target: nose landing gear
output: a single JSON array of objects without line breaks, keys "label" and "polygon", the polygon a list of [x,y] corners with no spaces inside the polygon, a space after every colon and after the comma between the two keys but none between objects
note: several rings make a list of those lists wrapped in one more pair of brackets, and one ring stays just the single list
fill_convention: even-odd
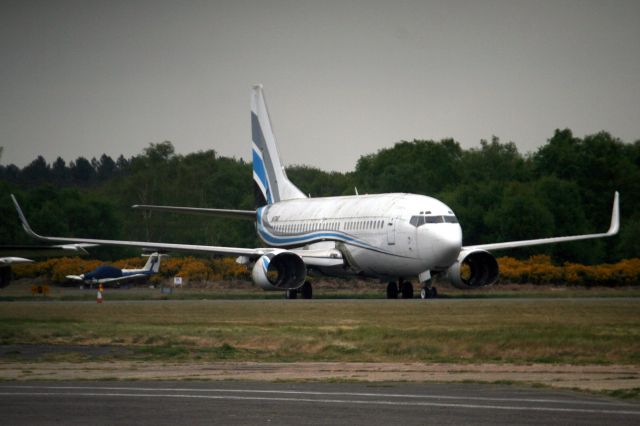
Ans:
[{"label": "nose landing gear", "polygon": [[436,288],[435,287],[427,286],[423,285],[420,294],[421,299],[424,299],[437,298],[438,293]]},{"label": "nose landing gear", "polygon": [[422,288],[420,294],[421,299],[432,299],[437,298],[438,293],[436,288],[432,286],[432,278],[430,270],[427,270],[419,275],[419,279],[422,284]]}]

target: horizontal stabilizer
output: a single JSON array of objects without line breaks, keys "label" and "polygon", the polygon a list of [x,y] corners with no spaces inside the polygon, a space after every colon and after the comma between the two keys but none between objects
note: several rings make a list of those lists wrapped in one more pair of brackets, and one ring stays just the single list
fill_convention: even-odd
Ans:
[{"label": "horizontal stabilizer", "polygon": [[33,260],[20,257],[0,257],[0,266],[11,265],[11,264],[22,263],[28,263],[33,262]]},{"label": "horizontal stabilizer", "polygon": [[83,277],[82,276],[74,275],[68,275],[64,278],[71,280],[78,281],[83,281]]},{"label": "horizontal stabilizer", "polygon": [[85,255],[88,254],[85,247],[95,246],[95,244],[67,244],[65,245],[22,245],[0,246],[0,256],[40,257],[69,256]]}]

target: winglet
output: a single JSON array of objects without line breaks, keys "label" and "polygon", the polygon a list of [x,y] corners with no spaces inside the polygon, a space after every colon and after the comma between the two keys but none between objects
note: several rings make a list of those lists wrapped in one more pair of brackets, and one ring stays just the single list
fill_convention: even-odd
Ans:
[{"label": "winglet", "polygon": [[614,197],[612,212],[611,222],[609,230],[607,231],[607,235],[610,236],[616,235],[618,232],[620,227],[619,208],[619,193],[620,192],[616,191]]},{"label": "winglet", "polygon": [[43,238],[32,230],[22,210],[17,201],[17,200],[13,194],[10,194],[16,209],[23,228],[29,235],[35,238],[39,239],[43,239]]}]

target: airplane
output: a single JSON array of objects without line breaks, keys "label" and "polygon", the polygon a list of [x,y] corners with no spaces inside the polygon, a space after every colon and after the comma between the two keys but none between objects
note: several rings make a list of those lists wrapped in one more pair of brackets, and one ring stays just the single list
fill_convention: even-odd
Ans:
[{"label": "airplane", "polygon": [[17,246],[0,246],[0,289],[9,285],[11,281],[11,266],[15,264],[33,262],[32,257],[74,256],[87,254],[86,247],[95,246],[92,244],[68,244],[64,245],[44,246],[27,245]]},{"label": "airplane", "polygon": [[159,271],[160,264],[162,255],[156,252],[149,255],[149,257],[145,265],[142,269],[122,269],[109,265],[102,265],[91,271],[80,275],[67,275],[66,278],[70,280],[91,284],[118,284],[124,281],[145,277],[149,277]]},{"label": "airplane", "polygon": [[398,193],[309,198],[289,180],[280,158],[261,84],[252,89],[251,112],[253,174],[257,208],[253,210],[239,210],[146,205],[135,205],[134,208],[183,213],[191,213],[255,221],[257,234],[267,247],[245,248],[135,241],[41,236],[32,230],[16,199],[12,197],[23,227],[28,234],[37,239],[53,242],[66,242],[126,246],[168,251],[181,251],[220,255],[237,256],[237,262],[246,265],[251,269],[253,282],[264,289],[286,291],[286,298],[312,298],[313,290],[307,278],[310,273],[329,275],[353,275],[388,280],[386,298],[413,298],[413,284],[406,278],[417,277],[422,288],[419,297],[426,299],[438,296],[431,277],[438,275],[445,277],[456,287],[466,289],[485,287],[494,283],[500,274],[497,262],[490,251],[615,236],[619,229],[619,194],[615,191],[610,227],[606,233],[590,234],[466,246],[462,245],[462,229],[452,209],[441,201],[425,195]]}]

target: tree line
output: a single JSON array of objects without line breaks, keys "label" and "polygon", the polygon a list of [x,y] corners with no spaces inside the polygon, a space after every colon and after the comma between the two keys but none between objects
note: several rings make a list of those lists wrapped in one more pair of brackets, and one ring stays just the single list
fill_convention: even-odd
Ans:
[{"label": "tree line", "polygon": [[[569,129],[556,130],[548,142],[533,153],[521,154],[513,142],[504,143],[495,137],[472,149],[464,149],[452,139],[402,141],[391,147],[360,157],[353,172],[328,172],[306,166],[289,166],[286,171],[293,182],[312,197],[354,194],[356,186],[359,193],[408,192],[434,196],[453,208],[463,228],[464,245],[606,231],[608,227],[614,190],[620,191],[622,228],[618,237],[498,253],[520,257],[538,253],[549,254],[557,262],[603,263],[640,256],[640,141],[626,143],[604,131],[577,139]],[[176,155],[172,142],[151,143],[138,155],[114,160],[106,155],[90,160],[81,157],[68,163],[60,157],[50,165],[40,156],[22,169],[13,165],[0,166],[0,243],[5,244],[23,244],[32,242],[21,229],[8,194],[16,193],[35,230],[47,234],[250,247],[263,245],[256,238],[254,224],[245,221],[130,210],[132,203],[242,209],[252,209],[254,200],[251,164],[239,159],[220,156],[213,150]],[[104,259],[135,255],[131,249],[109,248],[98,251]]]}]

